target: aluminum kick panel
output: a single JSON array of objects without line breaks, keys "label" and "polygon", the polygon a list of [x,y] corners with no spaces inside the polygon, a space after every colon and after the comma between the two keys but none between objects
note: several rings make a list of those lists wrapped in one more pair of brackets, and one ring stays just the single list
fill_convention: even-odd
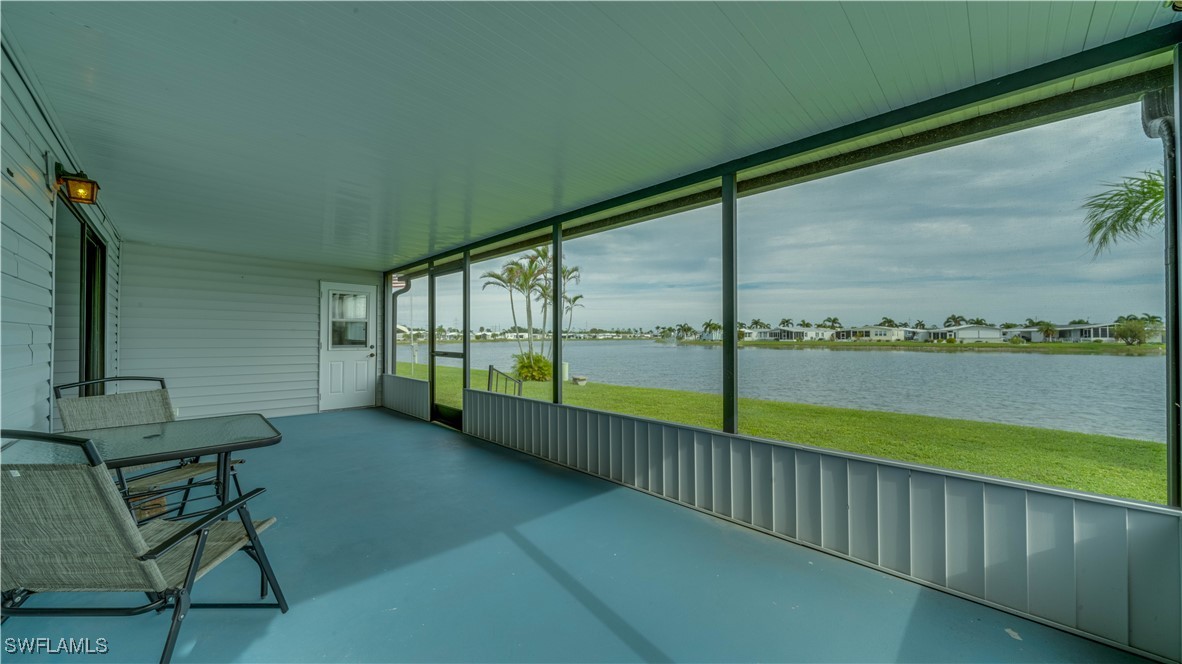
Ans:
[{"label": "aluminum kick panel", "polygon": [[1182,575],[1179,513],[1168,509],[901,464],[473,390],[465,392],[464,431],[471,435],[702,510],[717,516],[1076,631],[1134,650],[1176,662],[1182,655]]},{"label": "aluminum kick panel", "polygon": [[382,377],[382,399],[384,407],[393,410],[424,420],[430,420],[429,382],[384,373]]}]

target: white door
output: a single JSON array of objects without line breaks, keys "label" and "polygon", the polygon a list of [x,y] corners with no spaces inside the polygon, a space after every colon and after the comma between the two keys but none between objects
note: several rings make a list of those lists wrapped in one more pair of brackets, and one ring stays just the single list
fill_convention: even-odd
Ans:
[{"label": "white door", "polygon": [[376,286],[321,282],[320,402],[320,411],[376,405],[376,344],[375,322]]}]

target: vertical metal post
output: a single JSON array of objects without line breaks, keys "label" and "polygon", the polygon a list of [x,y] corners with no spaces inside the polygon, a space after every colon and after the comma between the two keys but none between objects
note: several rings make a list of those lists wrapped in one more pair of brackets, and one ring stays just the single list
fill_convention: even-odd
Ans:
[{"label": "vertical metal post", "polygon": [[471,258],[469,250],[463,253],[462,270],[462,353],[463,390],[470,389],[470,330],[471,326],[470,303],[470,278]]},{"label": "vertical metal post", "polygon": [[436,284],[436,277],[433,262],[428,265],[428,328],[427,332],[428,340],[427,356],[428,360],[428,375],[429,405],[430,419],[436,419],[436,392],[435,359],[436,343],[434,334],[435,330],[436,308],[435,304]]},{"label": "vertical metal post", "polygon": [[1172,153],[1166,155],[1164,172],[1167,281],[1167,309],[1165,318],[1166,332],[1165,337],[1167,356],[1167,504],[1182,508],[1182,454],[1179,449],[1182,436],[1182,408],[1179,404],[1180,378],[1180,343],[1182,339],[1182,320],[1179,303],[1179,279],[1178,214],[1179,200],[1182,195],[1178,175],[1182,170],[1182,154],[1178,149],[1179,116],[1182,109],[1182,47],[1175,45],[1174,50],[1174,65],[1172,129],[1170,133]]},{"label": "vertical metal post", "polygon": [[562,239],[561,224],[554,224],[552,231],[551,257],[553,270],[552,279],[553,285],[551,290],[552,304],[552,402],[556,404],[562,403],[563,389],[562,362],[562,328],[563,306],[562,259]]},{"label": "vertical metal post", "polygon": [[737,196],[736,176],[733,172],[722,176],[722,271],[723,327],[723,432],[738,433],[738,335],[737,286]]}]

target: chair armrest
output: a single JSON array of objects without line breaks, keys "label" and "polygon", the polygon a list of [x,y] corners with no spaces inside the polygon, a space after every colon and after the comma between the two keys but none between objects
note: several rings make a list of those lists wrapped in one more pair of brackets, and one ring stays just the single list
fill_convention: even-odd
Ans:
[{"label": "chair armrest", "polygon": [[138,560],[152,560],[158,558],[176,546],[189,537],[208,527],[215,522],[221,519],[230,513],[244,506],[247,502],[265,491],[265,488],[257,488],[238,498],[216,509],[199,520],[191,522],[182,530],[142,555],[138,556]]}]

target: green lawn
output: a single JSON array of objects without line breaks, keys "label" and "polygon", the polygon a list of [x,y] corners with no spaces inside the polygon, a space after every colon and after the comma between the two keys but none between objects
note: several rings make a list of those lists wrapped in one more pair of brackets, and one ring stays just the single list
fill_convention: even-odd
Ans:
[{"label": "green lawn", "polygon": [[[1165,500],[1165,445],[1154,442],[1023,426],[740,398],[740,433],[761,437],[982,474],[1159,503]],[[563,388],[566,404],[714,429],[721,429],[721,396],[691,392],[590,383],[580,387],[567,383]],[[436,392],[440,403],[461,407],[462,373],[459,369],[440,367]],[[533,382],[524,385],[525,397],[549,400],[551,384]],[[475,370],[471,386],[484,390],[487,384],[487,370]],[[399,363],[399,374],[408,376],[410,364]],[[425,378],[426,370],[419,366],[417,376]]]}]

